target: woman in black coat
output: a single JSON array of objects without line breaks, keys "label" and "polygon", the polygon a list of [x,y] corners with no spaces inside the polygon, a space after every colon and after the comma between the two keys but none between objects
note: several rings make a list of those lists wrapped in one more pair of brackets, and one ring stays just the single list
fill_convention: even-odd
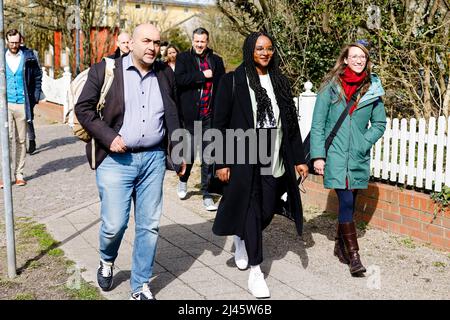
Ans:
[{"label": "woman in black coat", "polygon": [[[270,293],[259,266],[263,260],[262,251],[262,230],[269,225],[275,213],[283,213],[284,208],[292,215],[296,223],[297,231],[301,236],[302,230],[302,209],[299,191],[296,181],[296,172],[304,178],[308,175],[308,169],[305,163],[302,143],[296,110],[288,79],[282,75],[278,65],[278,59],[273,39],[264,32],[256,32],[249,35],[244,42],[243,50],[244,62],[236,70],[223,76],[217,91],[217,105],[214,112],[213,127],[220,130],[224,139],[224,159],[234,154],[233,159],[225,159],[221,164],[218,160],[215,165],[216,173],[220,180],[227,183],[221,200],[213,227],[213,232],[217,235],[234,235],[235,253],[235,261],[238,268],[244,270],[251,266],[248,284],[250,292],[257,298],[269,297]],[[288,195],[287,203],[283,203],[281,197],[286,191]],[[232,138],[227,129],[232,129],[235,134]],[[268,164],[265,158],[270,154],[271,158]],[[239,144],[245,148],[240,149]]]}]

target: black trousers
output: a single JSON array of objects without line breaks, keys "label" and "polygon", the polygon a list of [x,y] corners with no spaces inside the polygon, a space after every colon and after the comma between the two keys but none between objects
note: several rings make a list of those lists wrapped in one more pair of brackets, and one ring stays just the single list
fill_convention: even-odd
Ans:
[{"label": "black trousers", "polygon": [[[275,178],[271,175],[261,175],[261,169],[272,165],[270,164],[266,165],[259,164],[254,168],[251,196],[244,229],[244,236],[245,244],[249,260],[249,265],[258,265],[262,263],[263,259],[262,236],[262,232],[270,223],[275,213],[280,209],[279,206],[283,189],[284,177]],[[268,143],[269,148],[271,144],[270,137]],[[257,129],[260,132],[265,129]],[[271,137],[271,133],[266,136]],[[272,150],[271,147],[266,150]],[[261,136],[258,133],[258,138]]]},{"label": "black trousers", "polygon": [[32,121],[30,122],[27,121],[27,132],[28,140],[35,140],[36,138],[34,125]]},{"label": "black trousers", "polygon": [[[202,154],[201,161],[201,187],[200,191],[202,192],[204,198],[209,196],[208,190],[209,174],[212,166],[205,163],[205,160],[209,160],[205,157],[204,152],[205,148],[212,142],[208,141],[202,141],[200,146],[195,145],[194,137],[191,133],[190,136],[191,143],[190,150],[190,154],[188,155],[188,159],[190,163],[187,164],[185,173],[180,179],[181,182],[187,182],[190,176],[197,149],[197,148],[201,147]],[[210,129],[212,125],[212,118],[211,117],[202,120],[202,137],[206,130]]]}]

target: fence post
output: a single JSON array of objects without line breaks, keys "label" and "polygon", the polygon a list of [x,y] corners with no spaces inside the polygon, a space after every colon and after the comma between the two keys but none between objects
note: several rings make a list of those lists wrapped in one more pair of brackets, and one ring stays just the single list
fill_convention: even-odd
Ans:
[{"label": "fence post", "polygon": [[62,123],[67,123],[71,125],[73,125],[73,113],[70,113],[66,119],[66,117],[69,110],[68,101],[68,93],[70,88],[70,84],[72,79],[72,76],[70,72],[70,67],[65,65],[62,79],[63,83],[63,87],[65,91],[64,97],[65,97],[63,104],[63,116]]},{"label": "fence post", "polygon": [[304,85],[305,90],[298,98],[297,109],[298,107],[299,125],[300,129],[302,138],[304,140],[310,132],[312,120],[313,113],[317,95],[312,91],[313,85],[310,81],[306,81]]}]

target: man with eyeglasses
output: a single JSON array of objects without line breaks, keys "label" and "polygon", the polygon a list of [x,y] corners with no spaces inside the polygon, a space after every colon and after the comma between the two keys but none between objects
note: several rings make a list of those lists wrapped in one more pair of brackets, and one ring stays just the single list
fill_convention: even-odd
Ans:
[{"label": "man with eyeglasses", "polygon": [[209,143],[202,141],[200,146],[195,145],[194,132],[194,122],[200,121],[202,125],[202,134],[212,126],[212,116],[215,104],[215,96],[220,78],[225,73],[224,64],[222,58],[213,53],[212,49],[208,48],[209,38],[209,34],[207,30],[201,27],[193,30],[192,48],[185,52],[178,54],[175,67],[175,75],[180,105],[180,115],[184,127],[189,132],[190,136],[191,145],[189,149],[190,153],[185,175],[180,178],[177,190],[178,198],[185,199],[187,195],[187,182],[189,178],[196,152],[197,147],[201,147],[201,192],[203,196],[203,204],[206,210],[211,211],[218,210],[208,190],[209,177],[211,176],[211,166],[207,164],[208,160],[203,153]]},{"label": "man with eyeglasses", "polygon": [[[105,72],[105,60],[92,66],[86,83],[75,107],[76,115],[80,123],[93,138],[86,146],[88,161],[92,164],[92,144],[95,144],[95,164],[97,185],[101,202],[100,261],[97,276],[98,283],[103,291],[111,290],[113,286],[113,266],[118,254],[119,247],[128,223],[132,200],[134,204],[135,228],[135,238],[132,257],[131,284],[131,300],[154,300],[149,285],[155,258],[162,205],[163,182],[166,166],[166,153],[173,131],[179,128],[175,92],[175,79],[171,68],[162,63],[155,61],[160,51],[160,32],[152,24],[140,24],[134,31],[129,44],[130,54],[115,59],[114,79],[105,101],[105,106],[100,116],[96,111]],[[182,175],[185,168],[185,164],[173,164],[173,169]]]},{"label": "man with eyeglasses", "polygon": [[[16,146],[14,168],[15,185],[24,187],[27,183],[24,178],[24,172],[26,151],[27,122],[32,122],[34,106],[38,103],[41,91],[42,73],[35,55],[32,50],[25,49],[21,50],[20,48],[22,36],[17,29],[12,29],[6,32],[7,44],[7,50],[5,54],[6,68],[6,83],[10,147],[14,142]],[[0,188],[3,188],[3,182],[0,181]],[[11,160],[13,158],[11,152]]]}]

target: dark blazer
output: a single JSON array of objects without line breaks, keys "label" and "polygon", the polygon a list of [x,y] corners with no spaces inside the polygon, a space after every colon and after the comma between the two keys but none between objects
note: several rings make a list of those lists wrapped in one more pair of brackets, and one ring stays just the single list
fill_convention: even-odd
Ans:
[{"label": "dark blazer", "polygon": [[[86,146],[87,157],[92,169],[96,169],[110,152],[109,148],[112,142],[118,134],[123,124],[125,106],[124,103],[124,93],[122,61],[124,56],[115,59],[114,80],[109,91],[105,99],[105,106],[103,110],[103,121],[96,112],[96,106],[100,97],[100,93],[103,83],[106,64],[104,60],[91,66],[86,83],[75,106],[75,113],[80,123],[85,129],[95,140],[96,145],[95,166],[92,166],[92,139]],[[171,149],[176,143],[168,140],[174,130],[180,128],[180,124],[175,101],[176,96],[174,75],[170,68],[159,62],[155,62],[153,66],[161,92],[165,110],[164,119],[164,123],[166,130],[166,136],[165,141],[169,154]],[[181,166],[173,164],[173,169],[178,172]]]},{"label": "dark blazer", "polygon": [[20,48],[24,56],[24,65],[23,69],[24,81],[25,108],[26,120],[28,121],[32,121],[34,117],[34,107],[39,101],[41,93],[42,79],[42,71],[39,64],[38,60],[36,56],[32,50],[25,47]]},{"label": "dark blazer", "polygon": [[[180,115],[181,121],[186,129],[193,133],[194,121],[199,120],[199,106],[201,90],[206,80],[206,79],[202,71],[200,71],[199,63],[194,50],[191,48],[189,51],[183,52],[177,55],[175,70],[175,76],[180,106]],[[212,52],[214,50],[207,48],[207,60],[213,73],[213,89],[210,104],[211,111],[214,112],[215,104],[215,98],[220,79],[225,72],[224,64],[222,58]]]},{"label": "dark blazer", "polygon": [[[213,232],[218,235],[234,235],[243,236],[246,218],[252,191],[252,182],[257,167],[253,164],[238,164],[227,163],[223,164],[216,164],[216,169],[227,167],[230,168],[230,182],[225,186],[213,226]],[[225,135],[225,129],[241,129],[246,130],[255,128],[251,100],[244,67],[240,65],[236,70],[223,76],[217,93],[217,103],[213,120],[213,127],[220,130]],[[296,181],[295,165],[305,163],[302,141],[299,128],[297,123],[295,134],[290,137],[288,131],[286,111],[280,107],[280,113],[283,135],[280,151],[282,155],[285,171],[283,178],[283,190],[279,190],[280,194],[288,193],[288,204],[284,204],[279,200],[277,213],[283,213],[283,208],[287,209],[294,218],[298,234],[302,234],[303,220],[303,213],[299,190]],[[278,103],[281,97],[275,92]],[[236,156],[236,147],[234,153]]]},{"label": "dark blazer", "polygon": [[121,56],[120,49],[121,48],[117,47],[113,54],[112,54],[106,57],[113,59],[119,58]]}]

